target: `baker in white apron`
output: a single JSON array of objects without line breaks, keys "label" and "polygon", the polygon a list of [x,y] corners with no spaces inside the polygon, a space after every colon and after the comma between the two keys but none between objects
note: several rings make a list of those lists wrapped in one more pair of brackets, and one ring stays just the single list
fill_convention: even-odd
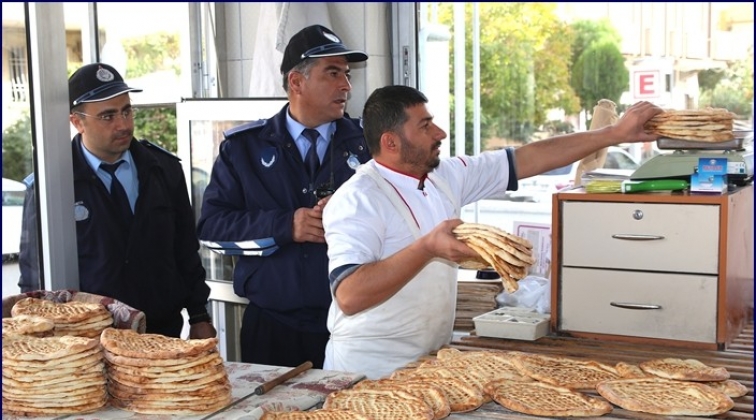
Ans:
[{"label": "baker in white apron", "polygon": [[[334,301],[330,308],[328,324],[332,336],[326,349],[325,369],[365,373],[370,378],[382,377],[432,351],[450,342],[455,317],[457,264],[446,260],[436,259],[429,264],[397,293],[381,304],[353,315],[345,315]],[[422,198],[413,200],[409,195],[418,193],[414,185],[409,192],[401,187],[403,182],[417,182],[412,179],[402,180],[403,176],[394,174],[383,168],[383,172],[391,181],[382,176],[373,161],[360,167],[355,177],[369,177],[377,190],[369,196],[376,201],[378,194],[384,195],[403,220],[402,226],[392,226],[397,229],[405,229],[415,240],[442,221],[451,218],[458,218],[459,206],[446,183],[430,174]]]}]

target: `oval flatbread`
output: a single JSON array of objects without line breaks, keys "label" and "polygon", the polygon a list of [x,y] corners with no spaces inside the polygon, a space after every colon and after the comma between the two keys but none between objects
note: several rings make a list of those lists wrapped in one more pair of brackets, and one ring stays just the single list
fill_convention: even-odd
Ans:
[{"label": "oval flatbread", "polygon": [[41,337],[53,335],[53,331],[55,327],[55,323],[48,319],[40,316],[32,315],[17,315],[19,316],[4,318],[2,320],[2,335],[4,336],[11,333],[26,335],[32,335],[37,337]]},{"label": "oval flatbread", "polygon": [[695,359],[663,358],[665,359],[655,359],[642,362],[638,365],[643,371],[662,378],[687,381],[698,381],[702,382],[713,381],[723,381],[729,379],[730,375],[728,371],[724,368],[716,368],[708,366]]},{"label": "oval flatbread", "polygon": [[494,401],[506,408],[517,412],[539,416],[562,417],[578,417],[599,416],[612,412],[612,406],[605,401],[565,388],[538,382],[497,381],[488,388]]},{"label": "oval flatbread", "polygon": [[217,348],[218,338],[198,339],[185,340],[157,334],[140,334],[132,330],[106,328],[102,333],[100,340],[102,345],[105,350],[120,356],[143,359],[178,359],[201,354]]},{"label": "oval flatbread", "polygon": [[328,395],[323,405],[323,409],[344,409],[357,412],[375,420],[401,419],[412,420],[432,420],[434,416],[432,410],[420,399],[402,391],[378,390],[353,390],[349,389],[334,392]]},{"label": "oval flatbread", "polygon": [[34,315],[49,319],[55,323],[64,323],[68,324],[82,322],[104,315],[110,315],[107,309],[104,305],[97,303],[88,303],[77,301],[71,301],[63,303],[58,303],[37,298],[27,297],[15,303],[10,313],[14,317],[21,315]]},{"label": "oval flatbread", "polygon": [[627,379],[602,382],[597,387],[598,393],[610,402],[626,410],[664,415],[675,415],[708,416],[724,413],[730,410],[734,405],[730,397],[719,391],[699,383],[650,378],[642,378],[640,379]]},{"label": "oval flatbread", "polygon": [[355,412],[344,410],[332,410],[318,409],[320,410],[306,411],[280,412],[274,411],[266,411],[263,415],[260,420],[370,420],[370,418]]},{"label": "oval flatbread", "polygon": [[518,370],[539,381],[560,387],[576,390],[593,390],[599,382],[620,378],[614,368],[595,361],[583,361],[560,356],[551,356],[528,353],[521,353],[513,355],[513,360]]}]

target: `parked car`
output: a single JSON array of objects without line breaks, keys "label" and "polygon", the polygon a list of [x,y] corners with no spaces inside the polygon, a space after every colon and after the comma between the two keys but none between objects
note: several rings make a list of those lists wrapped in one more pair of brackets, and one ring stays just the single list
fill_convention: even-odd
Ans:
[{"label": "parked car", "polygon": [[21,182],[15,181],[10,179],[2,178],[2,253],[4,257],[18,254],[20,245],[21,231],[21,225],[23,214],[23,205],[25,197],[26,186]]},{"label": "parked car", "polygon": [[[573,186],[579,162],[575,162],[568,165],[558,168],[552,170],[539,175],[519,180],[519,187],[517,191],[508,191],[504,198],[511,201],[538,202],[546,200],[551,200],[551,195],[560,190]],[[630,175],[639,165],[638,161],[630,154],[620,147],[613,146],[608,148],[606,159],[603,169],[623,174]]]}]

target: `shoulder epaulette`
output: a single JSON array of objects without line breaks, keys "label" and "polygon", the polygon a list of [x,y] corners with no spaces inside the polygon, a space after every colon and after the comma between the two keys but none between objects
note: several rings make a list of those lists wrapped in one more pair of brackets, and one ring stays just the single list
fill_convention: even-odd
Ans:
[{"label": "shoulder epaulette", "polygon": [[249,130],[258,128],[263,126],[267,123],[267,119],[260,119],[260,120],[249,122],[232,128],[224,132],[224,136],[227,138],[246,131]]},{"label": "shoulder epaulette", "polygon": [[181,160],[178,156],[171,152],[166,149],[152,143],[146,140],[140,140],[140,143],[145,146],[152,150],[161,152],[166,154],[178,160]]},{"label": "shoulder epaulette", "polygon": [[27,177],[22,180],[22,184],[23,183],[26,185],[27,189],[32,187],[34,183],[34,173],[30,173]]}]

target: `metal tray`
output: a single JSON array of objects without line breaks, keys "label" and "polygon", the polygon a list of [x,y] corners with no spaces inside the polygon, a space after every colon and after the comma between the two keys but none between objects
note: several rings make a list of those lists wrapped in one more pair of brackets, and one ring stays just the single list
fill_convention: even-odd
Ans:
[{"label": "metal tray", "polygon": [[667,138],[661,138],[657,140],[657,147],[662,150],[742,150],[744,140],[747,135],[752,133],[752,131],[734,131],[733,134],[735,139],[723,142],[708,142]]}]

